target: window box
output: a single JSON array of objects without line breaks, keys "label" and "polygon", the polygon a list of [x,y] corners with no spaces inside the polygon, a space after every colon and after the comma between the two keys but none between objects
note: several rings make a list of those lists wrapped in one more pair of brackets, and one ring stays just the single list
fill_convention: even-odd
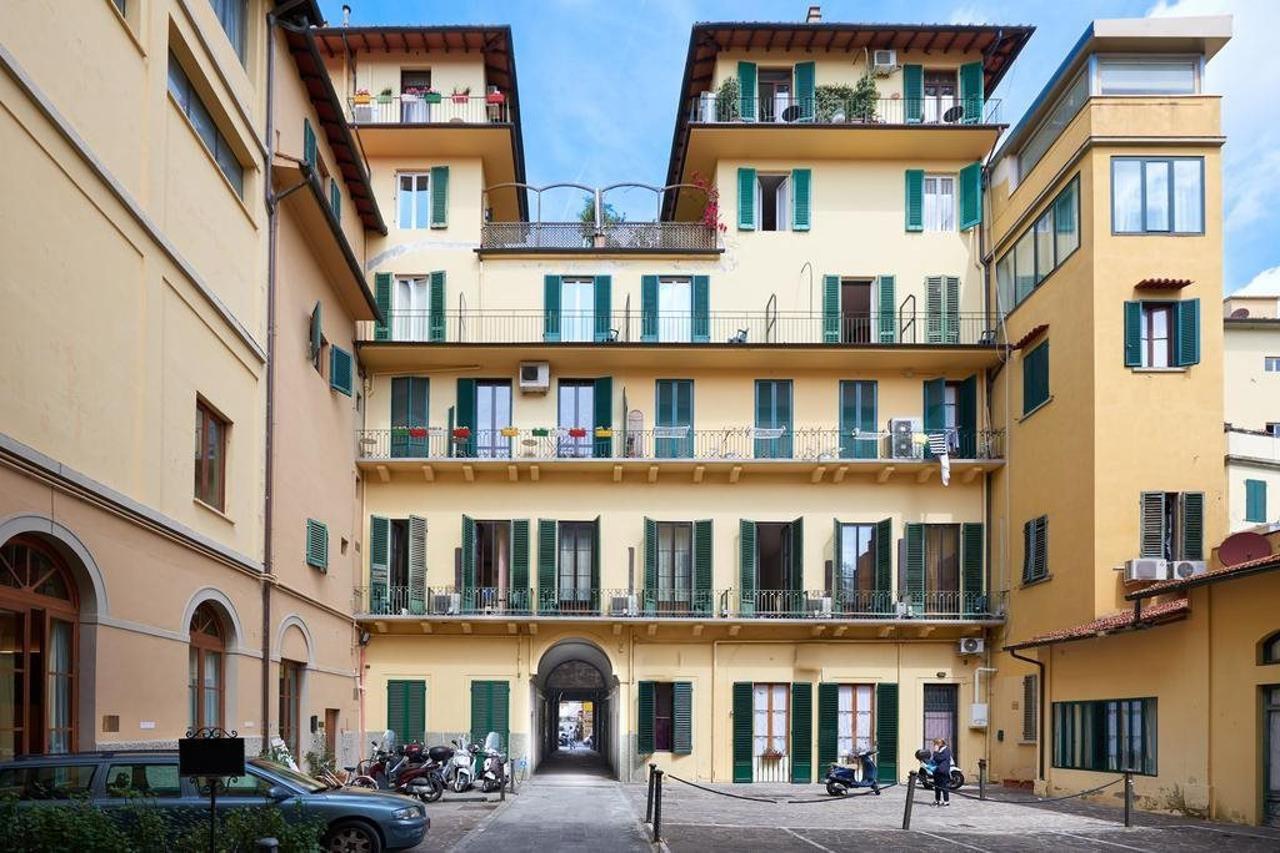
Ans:
[{"label": "window box", "polygon": [[568,428],[568,435],[572,438],[585,438],[587,434],[587,430],[585,428],[577,427]]},{"label": "window box", "polygon": [[357,92],[354,96],[353,100],[356,105],[365,105],[371,103],[371,95],[366,91],[362,92]]},{"label": "window box", "polygon": [[486,104],[493,105],[500,105],[505,103],[505,96],[495,88],[486,94]]},{"label": "window box", "polygon": [[465,440],[471,438],[471,429],[468,427],[460,427],[454,429],[452,433],[453,438],[457,440]]},{"label": "window box", "polygon": [[519,430],[514,427],[505,427],[500,429],[500,435],[510,438],[518,436]]},{"label": "window box", "polygon": [[429,104],[439,104],[442,100],[442,95],[438,92],[427,92],[423,96],[424,101]]},{"label": "window box", "polygon": [[594,433],[596,438],[613,438],[613,433],[612,429],[603,427],[596,428]]},{"label": "window box", "polygon": [[532,431],[532,436],[542,438],[549,436],[551,431],[547,428],[534,428]]}]

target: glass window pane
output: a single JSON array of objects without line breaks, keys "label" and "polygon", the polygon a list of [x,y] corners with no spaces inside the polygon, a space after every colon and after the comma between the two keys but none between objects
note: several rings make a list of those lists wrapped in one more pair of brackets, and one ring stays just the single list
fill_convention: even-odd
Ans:
[{"label": "glass window pane", "polygon": [[1052,272],[1055,265],[1054,257],[1053,213],[1050,208],[1036,223],[1034,228],[1036,249],[1036,280],[1037,284]]},{"label": "glass window pane", "polygon": [[690,342],[692,334],[692,290],[691,281],[686,278],[664,278],[659,281],[658,301],[659,323],[659,342]]},{"label": "glass window pane", "polygon": [[563,279],[561,289],[561,340],[567,342],[591,342],[594,337],[594,283],[592,279]]},{"label": "glass window pane", "polygon": [[415,180],[414,187],[414,227],[425,230],[429,225],[429,214],[428,210],[430,195],[428,191],[429,179],[427,175],[418,175]]},{"label": "glass window pane", "polygon": [[1112,188],[1113,218],[1113,229],[1118,233],[1135,233],[1143,231],[1142,196],[1142,162],[1137,160],[1127,160],[1115,159],[1113,163],[1113,184]]},{"label": "glass window pane", "polygon": [[1202,160],[1195,159],[1174,160],[1174,231],[1182,233],[1197,233],[1203,231],[1203,211]]},{"label": "glass window pane", "polygon": [[1168,231],[1170,227],[1169,202],[1170,163],[1166,161],[1149,161],[1144,163],[1145,189],[1144,193],[1146,213],[1145,227],[1147,231]]},{"label": "glass window pane", "polygon": [[168,65],[168,88],[184,111],[187,111],[190,97],[190,86],[187,77],[174,56],[170,53]]},{"label": "glass window pane", "polygon": [[1196,64],[1192,59],[1175,61],[1163,60],[1104,60],[1099,65],[1099,81],[1101,93],[1105,95],[1122,95],[1131,94],[1154,95],[1193,94],[1196,90]]},{"label": "glass window pane", "polygon": [[398,221],[401,228],[412,228],[414,207],[413,188],[414,180],[413,176],[402,175],[399,180],[398,207]]},{"label": "glass window pane", "polygon": [[1029,230],[1017,243],[1014,250],[1016,302],[1020,302],[1026,298],[1035,287],[1035,259],[1034,238],[1033,231]]},{"label": "glass window pane", "polygon": [[1012,253],[1006,253],[998,262],[996,267],[997,287],[997,292],[999,303],[999,311],[1008,313],[1014,306],[1013,257]]},{"label": "glass window pane", "polygon": [[1056,264],[1060,264],[1079,246],[1079,238],[1077,184],[1073,182],[1060,193],[1054,204],[1054,221]]}]

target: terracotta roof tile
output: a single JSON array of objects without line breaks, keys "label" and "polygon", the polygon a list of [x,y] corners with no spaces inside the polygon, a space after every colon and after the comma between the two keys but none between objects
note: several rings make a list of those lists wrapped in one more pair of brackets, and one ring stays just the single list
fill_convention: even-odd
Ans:
[{"label": "terracotta roof tile", "polygon": [[1128,600],[1135,600],[1206,584],[1280,568],[1280,555],[1273,554],[1267,556],[1225,567],[1221,567],[1197,576],[1160,581],[1125,595]]},{"label": "terracotta roof tile", "polygon": [[1134,610],[1130,609],[1114,613],[1086,623],[1038,635],[1024,642],[1008,645],[1006,649],[1020,649],[1089,638],[1142,627],[1148,627],[1181,618],[1189,612],[1190,606],[1188,599],[1181,599],[1142,608],[1136,623]]},{"label": "terracotta roof tile", "polygon": [[1194,283],[1190,279],[1172,278],[1153,278],[1144,279],[1140,281],[1135,285],[1135,289],[1140,290],[1174,290],[1181,289]]},{"label": "terracotta roof tile", "polygon": [[1039,324],[1030,330],[1017,341],[1013,346],[1014,349],[1022,349],[1032,341],[1048,330],[1049,324]]}]

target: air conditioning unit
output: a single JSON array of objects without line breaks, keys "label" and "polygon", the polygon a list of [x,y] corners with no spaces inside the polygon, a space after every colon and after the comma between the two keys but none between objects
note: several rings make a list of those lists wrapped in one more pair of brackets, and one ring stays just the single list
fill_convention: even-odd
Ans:
[{"label": "air conditioning unit", "polygon": [[1166,560],[1154,558],[1139,558],[1126,561],[1124,568],[1126,581],[1157,581],[1169,579],[1169,571],[1170,563]]},{"label": "air conditioning unit", "polygon": [[896,459],[913,459],[920,458],[921,454],[919,446],[915,443],[915,437],[922,429],[921,420],[913,418],[892,418],[890,422],[890,457]]},{"label": "air conditioning unit", "polygon": [[986,729],[988,725],[988,704],[984,703],[971,703],[969,727],[974,728]]},{"label": "air conditioning unit", "polygon": [[546,394],[549,390],[549,362],[521,362],[519,366],[519,388],[522,393],[531,394]]},{"label": "air conditioning unit", "polygon": [[1203,574],[1207,571],[1207,566],[1205,561],[1193,560],[1178,560],[1170,563],[1169,573],[1171,578],[1176,579],[1188,579]]},{"label": "air conditioning unit", "polygon": [[633,616],[638,615],[637,598],[634,594],[622,596],[612,596],[610,602],[610,614],[614,616]]},{"label": "air conditioning unit", "polygon": [[873,52],[872,63],[872,72],[878,76],[886,76],[890,74],[898,68],[896,50],[890,49],[878,49]]},{"label": "air conditioning unit", "polygon": [[462,597],[460,593],[454,593],[449,595],[449,602],[448,615],[459,615],[462,609]]},{"label": "air conditioning unit", "polygon": [[970,637],[959,640],[958,645],[958,652],[962,655],[974,655],[983,653],[985,649],[985,642],[983,638],[975,637]]}]

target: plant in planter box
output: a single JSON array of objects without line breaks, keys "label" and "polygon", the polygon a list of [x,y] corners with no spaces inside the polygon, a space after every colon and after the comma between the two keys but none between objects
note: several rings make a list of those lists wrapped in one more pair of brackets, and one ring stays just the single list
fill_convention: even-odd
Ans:
[{"label": "plant in planter box", "polygon": [[869,74],[859,79],[854,87],[850,102],[850,118],[868,123],[877,121],[877,111],[878,93],[874,80]]},{"label": "plant in planter box", "polygon": [[497,86],[490,86],[486,96],[486,104],[499,105],[505,103],[505,97],[502,92],[498,90]]},{"label": "plant in planter box", "polygon": [[389,87],[385,87],[379,94],[377,99],[379,103],[390,103],[393,99],[393,90]]},{"label": "plant in planter box", "polygon": [[465,104],[469,100],[470,94],[470,87],[459,87],[455,86],[452,94],[452,98],[455,103]]},{"label": "plant in planter box", "polygon": [[738,120],[740,113],[740,100],[741,92],[739,82],[736,77],[727,77],[720,85],[716,91],[716,116],[718,122],[729,122]]},{"label": "plant in planter box", "polygon": [[430,104],[436,104],[441,103],[442,97],[439,92],[431,88],[427,88],[423,94],[423,100]]},{"label": "plant in planter box", "polygon": [[356,90],[353,97],[354,103],[363,105],[370,103],[371,99],[370,93],[368,89],[361,88]]}]

